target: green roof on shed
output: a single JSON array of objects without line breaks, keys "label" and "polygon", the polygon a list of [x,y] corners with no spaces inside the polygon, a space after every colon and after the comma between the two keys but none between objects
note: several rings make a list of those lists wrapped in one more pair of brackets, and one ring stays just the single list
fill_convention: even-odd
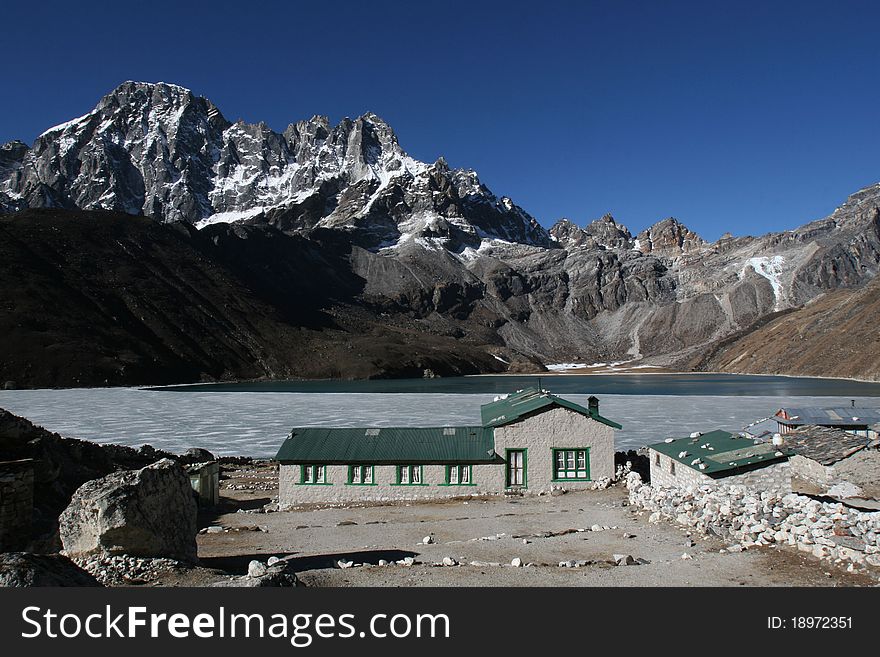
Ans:
[{"label": "green roof on shed", "polygon": [[502,426],[516,421],[525,416],[552,406],[563,407],[589,417],[613,428],[622,429],[621,425],[599,415],[598,410],[594,411],[552,394],[535,388],[527,388],[511,394],[505,397],[481,406],[481,418],[484,426],[491,427]]},{"label": "green roof on shed", "polygon": [[360,463],[381,465],[408,464],[470,464],[495,462],[498,458],[494,449],[494,432],[492,428],[473,427],[388,428],[294,428],[277,453],[276,460],[289,463],[350,464]]},{"label": "green roof on shed", "polygon": [[[710,476],[732,474],[736,470],[768,464],[787,459],[793,453],[789,450],[783,449],[766,442],[760,442],[721,430],[717,430],[694,437],[676,439],[669,442],[661,442],[649,445],[648,447],[666,455],[680,463]],[[700,463],[706,465],[704,469],[699,468]]]}]

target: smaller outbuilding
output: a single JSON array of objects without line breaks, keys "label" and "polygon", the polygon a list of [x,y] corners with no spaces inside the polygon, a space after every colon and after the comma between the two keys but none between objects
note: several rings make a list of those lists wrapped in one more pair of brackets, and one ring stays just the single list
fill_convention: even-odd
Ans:
[{"label": "smaller outbuilding", "polygon": [[836,429],[871,439],[878,438],[877,428],[880,423],[880,408],[856,407],[853,402],[853,406],[825,408],[815,407],[780,408],[772,418],[777,424],[776,432],[784,435],[796,431],[801,427],[811,425]]},{"label": "smaller outbuilding", "polygon": [[720,430],[704,433],[696,433],[686,438],[672,439],[649,445],[650,471],[651,485],[658,487],[697,487],[705,485],[740,485],[760,491],[766,491],[784,494],[791,492],[791,467],[789,461],[790,452],[772,443],[763,443],[750,438]]},{"label": "smaller outbuilding", "polygon": [[783,436],[785,446],[794,453],[791,458],[792,476],[826,490],[837,484],[846,482],[859,486],[870,486],[877,483],[877,476],[880,471],[880,451],[876,448],[877,442],[860,435],[856,435],[839,429],[812,425],[807,425]]},{"label": "smaller outbuilding", "polygon": [[198,496],[199,507],[212,507],[219,504],[219,479],[220,467],[218,461],[211,461],[207,462],[193,464],[186,466],[187,473],[189,477],[191,486]]}]

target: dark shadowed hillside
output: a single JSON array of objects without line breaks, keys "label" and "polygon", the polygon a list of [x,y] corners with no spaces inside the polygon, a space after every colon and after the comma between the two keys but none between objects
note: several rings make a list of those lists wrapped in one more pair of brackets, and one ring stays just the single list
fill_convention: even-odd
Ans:
[{"label": "dark shadowed hillside", "polygon": [[283,234],[270,227],[216,227],[200,232],[181,224],[160,224],[148,218],[102,212],[32,210],[0,218],[0,379],[23,386],[115,385],[284,376],[331,377],[421,376],[426,368],[443,375],[492,369],[494,359],[448,337],[425,335],[400,324],[385,324],[345,304],[361,291],[364,282],[348,270],[345,250]]}]

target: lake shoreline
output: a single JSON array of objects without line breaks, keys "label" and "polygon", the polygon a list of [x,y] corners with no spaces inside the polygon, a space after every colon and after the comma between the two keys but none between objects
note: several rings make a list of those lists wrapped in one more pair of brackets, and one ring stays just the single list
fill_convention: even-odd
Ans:
[{"label": "lake shoreline", "polygon": [[550,371],[531,373],[520,373],[512,372],[467,374],[453,377],[438,377],[418,379],[402,377],[381,379],[305,378],[286,378],[278,379],[270,378],[236,379],[217,381],[195,381],[166,384],[151,384],[147,383],[113,386],[41,387],[13,388],[1,392],[30,391],[95,390],[133,389],[158,391],[163,390],[171,390],[190,387],[290,383],[294,384],[351,383],[469,379],[478,379],[492,377],[525,378],[558,378],[600,376],[664,376],[689,377],[710,375],[736,377],[761,377],[845,382],[880,386],[880,380],[864,379],[859,378],[775,373],[749,373],[714,371],[681,371],[659,367],[657,368],[642,368],[637,371],[606,368],[583,368],[560,371]]}]

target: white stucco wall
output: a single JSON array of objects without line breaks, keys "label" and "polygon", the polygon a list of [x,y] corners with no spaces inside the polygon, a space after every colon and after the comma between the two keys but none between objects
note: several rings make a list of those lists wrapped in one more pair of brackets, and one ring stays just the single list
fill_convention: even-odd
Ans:
[{"label": "white stucco wall", "polygon": [[[569,490],[591,488],[591,482],[604,478],[611,478],[614,474],[614,429],[588,417],[565,408],[557,407],[547,411],[495,429],[495,450],[503,459],[507,449],[527,449],[527,491],[549,490],[551,485],[562,485]],[[553,481],[553,448],[589,449],[590,481]],[[503,466],[498,469],[496,487],[505,487],[506,470]]]},{"label": "white stucco wall", "polygon": [[488,465],[472,465],[472,485],[445,485],[445,465],[422,465],[422,485],[396,485],[397,478],[396,465],[373,465],[373,485],[348,485],[348,465],[332,465],[326,467],[326,484],[300,484],[301,478],[300,465],[283,465],[279,466],[279,504],[283,508],[304,504],[368,501],[372,502],[434,499],[500,492],[475,483],[493,481],[496,470],[504,466]]},{"label": "white stucco wall", "polygon": [[[556,407],[495,430],[495,451],[503,461],[507,449],[526,449],[526,486],[522,491],[528,495],[549,490],[551,485],[563,486],[566,490],[589,489],[595,480],[614,477],[614,429],[568,409]],[[423,484],[416,486],[397,486],[395,465],[374,465],[374,485],[348,485],[348,467],[344,465],[326,466],[326,485],[301,484],[300,465],[281,465],[279,469],[279,503],[282,509],[305,504],[323,504],[368,501],[372,502],[437,499],[462,496],[504,493],[506,485],[506,469],[504,461],[496,465],[472,465],[472,485],[445,485],[445,465],[423,465]],[[589,449],[590,481],[553,481],[553,448]]]}]

